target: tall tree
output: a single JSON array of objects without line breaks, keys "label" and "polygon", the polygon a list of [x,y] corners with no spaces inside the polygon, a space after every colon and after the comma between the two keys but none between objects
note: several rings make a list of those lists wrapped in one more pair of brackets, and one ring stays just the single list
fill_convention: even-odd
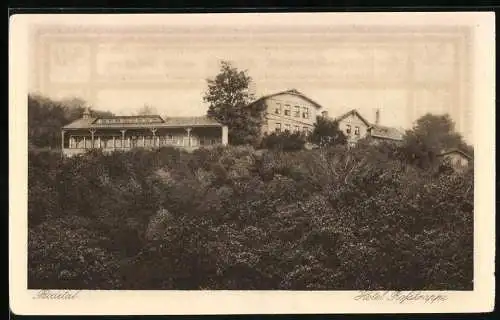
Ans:
[{"label": "tall tree", "polygon": [[234,145],[243,144],[254,144],[260,135],[260,128],[262,120],[262,112],[265,107],[261,104],[253,104],[250,108],[249,103],[254,99],[254,95],[249,90],[252,80],[246,71],[242,71],[232,66],[230,62],[223,60],[220,64],[220,72],[212,79],[207,79],[208,88],[203,98],[204,102],[209,104],[207,116],[212,118],[223,124],[228,126],[228,130],[229,142]]},{"label": "tall tree", "polygon": [[403,149],[406,157],[410,160],[421,166],[427,166],[434,163],[437,155],[445,150],[453,148],[463,149],[467,145],[460,134],[455,131],[455,125],[449,115],[438,115],[426,114],[417,120],[412,129],[407,131],[404,138]]},{"label": "tall tree", "polygon": [[340,130],[337,122],[327,118],[320,116],[318,116],[312,133],[309,138],[310,141],[320,146],[329,146],[342,144],[346,144],[346,137],[344,133]]}]

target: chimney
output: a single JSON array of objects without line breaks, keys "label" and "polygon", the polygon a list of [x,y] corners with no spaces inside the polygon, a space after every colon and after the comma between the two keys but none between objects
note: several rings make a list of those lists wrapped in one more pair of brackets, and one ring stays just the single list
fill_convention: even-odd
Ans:
[{"label": "chimney", "polygon": [[378,125],[379,125],[380,119],[380,110],[378,109],[376,109],[375,118],[375,124]]},{"label": "chimney", "polygon": [[83,113],[83,114],[82,118],[85,119],[89,119],[91,117],[90,108],[87,107]]},{"label": "chimney", "polygon": [[328,116],[328,111],[324,110],[326,111],[322,111],[321,115],[323,116],[321,117],[327,118]]}]

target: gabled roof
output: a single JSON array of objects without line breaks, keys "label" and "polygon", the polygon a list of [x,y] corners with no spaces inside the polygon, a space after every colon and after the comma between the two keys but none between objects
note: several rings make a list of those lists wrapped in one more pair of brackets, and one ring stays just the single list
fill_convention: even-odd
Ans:
[{"label": "gabled roof", "polygon": [[[63,129],[83,129],[122,128],[126,129],[143,128],[160,128],[199,127],[222,127],[223,125],[216,121],[205,116],[193,117],[174,117],[163,119],[159,116],[117,116],[115,117],[91,118],[84,118],[78,119],[71,123],[63,127]],[[140,119],[162,120],[161,121],[141,122],[115,122],[108,123],[97,120],[131,119],[135,118]]]},{"label": "gabled roof", "polygon": [[260,101],[284,94],[289,94],[293,95],[298,96],[309,102],[319,109],[323,107],[322,106],[310,98],[309,98],[302,93],[295,89],[291,89],[289,90],[283,91],[267,95],[260,98],[256,100],[249,104],[249,106],[254,104]]},{"label": "gabled roof", "polygon": [[373,125],[369,128],[370,132],[370,135],[373,137],[386,139],[395,140],[403,140],[403,133],[399,130],[396,128],[384,126],[377,125]]},{"label": "gabled roof", "polygon": [[472,156],[461,150],[456,148],[455,148],[444,151],[437,156],[444,156],[449,154],[456,153],[460,154],[466,158],[470,160],[472,159]]},{"label": "gabled roof", "polygon": [[371,123],[362,116],[356,109],[352,109],[346,113],[333,119],[333,120],[338,122],[352,115],[356,116],[368,126],[368,130],[370,130],[370,135],[373,137],[385,139],[396,140],[403,140],[403,133],[399,130],[397,128],[378,125]]},{"label": "gabled roof", "polygon": [[333,119],[338,122],[346,118],[351,115],[355,115],[359,118],[369,127],[372,125],[363,117],[360,114],[356,109],[353,109],[344,114]]}]

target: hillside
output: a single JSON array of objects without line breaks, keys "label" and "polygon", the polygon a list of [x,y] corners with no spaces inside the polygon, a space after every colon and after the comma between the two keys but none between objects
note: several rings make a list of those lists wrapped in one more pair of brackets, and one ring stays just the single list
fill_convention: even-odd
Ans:
[{"label": "hillside", "polygon": [[444,170],[418,168],[396,159],[377,147],[361,145],[348,151],[342,147],[309,151],[289,152],[266,151],[257,153],[253,149],[229,147],[188,153],[170,148],[153,151],[139,150],[107,156],[94,152],[81,157],[62,159],[59,154],[42,151],[29,153],[29,288],[132,289],[255,289],[334,290],[391,289],[472,290],[473,269],[473,171],[457,174]]}]

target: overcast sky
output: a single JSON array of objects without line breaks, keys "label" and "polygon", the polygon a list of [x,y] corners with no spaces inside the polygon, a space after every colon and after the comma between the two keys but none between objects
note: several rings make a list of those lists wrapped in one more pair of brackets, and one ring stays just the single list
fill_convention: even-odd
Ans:
[{"label": "overcast sky", "polygon": [[151,26],[113,24],[103,27],[69,29],[67,25],[41,32],[32,40],[30,89],[55,98],[77,96],[88,101],[95,109],[106,110],[123,115],[132,113],[145,104],[153,106],[163,116],[205,115],[207,107],[202,100],[207,78],[217,75],[219,60],[231,60],[236,67],[247,70],[254,80],[254,91],[257,97],[279,91],[297,89],[320,104],[333,116],[355,108],[370,121],[374,121],[375,109],[381,109],[381,124],[406,128],[418,117],[427,112],[438,114],[450,113],[460,130],[467,136],[469,129],[463,111],[467,97],[467,53],[461,33],[444,29],[423,29],[419,32],[407,27],[354,28],[343,25],[320,24],[308,18],[305,23],[290,24],[290,19],[271,27],[263,23],[244,25],[239,22],[225,23],[182,21]]}]

